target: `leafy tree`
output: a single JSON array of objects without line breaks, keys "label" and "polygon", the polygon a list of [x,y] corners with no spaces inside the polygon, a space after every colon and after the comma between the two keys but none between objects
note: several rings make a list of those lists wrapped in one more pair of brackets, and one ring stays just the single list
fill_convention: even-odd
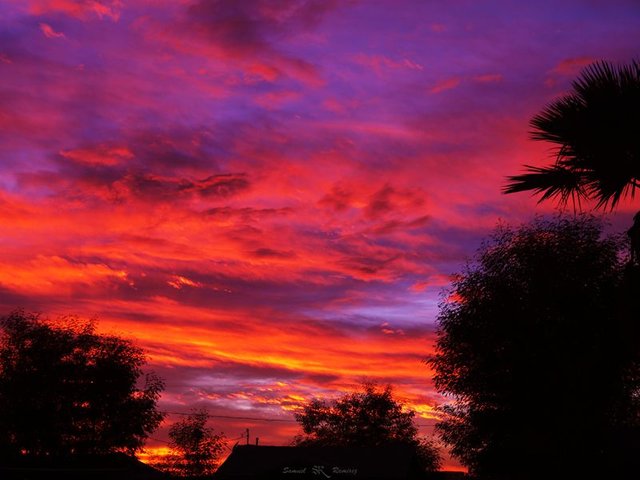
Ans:
[{"label": "leafy tree", "polygon": [[137,387],[145,360],[142,350],[127,340],[118,337],[96,333],[94,323],[80,320],[74,317],[63,318],[56,322],[45,321],[37,315],[16,311],[0,319],[0,450],[5,454],[25,454],[39,456],[63,456],[75,454],[104,454],[116,452],[132,453],[141,448],[146,438],[162,421],[163,415],[157,411],[156,404],[163,387],[163,382],[153,374],[145,375],[142,387]]},{"label": "leafy tree", "polygon": [[453,283],[451,294],[441,307],[436,353],[429,361],[435,370],[434,380],[437,389],[452,400],[443,409],[449,417],[438,425],[444,441],[473,473],[484,478],[544,478],[552,473],[593,474],[610,469],[623,470],[640,457],[640,366],[639,349],[640,331],[633,299],[638,297],[638,290],[630,291],[624,281],[623,242],[617,237],[602,237],[602,223],[591,217],[540,219],[518,228],[500,227]]},{"label": "leafy tree", "polygon": [[571,92],[548,105],[531,120],[532,139],[551,142],[556,145],[556,160],[552,165],[543,167],[525,166],[528,173],[509,177],[510,183],[504,188],[505,194],[530,190],[542,195],[541,200],[556,199],[563,205],[570,199],[579,204],[582,199],[594,199],[598,207],[615,207],[621,198],[633,196],[640,183],[640,65],[636,60],[628,65],[619,66],[603,61],[591,65],[584,70],[578,79],[573,82]]},{"label": "leafy tree", "polygon": [[169,432],[170,446],[177,454],[171,458],[169,472],[183,476],[200,476],[212,474],[217,467],[225,446],[225,438],[223,434],[215,434],[212,428],[207,427],[208,411],[203,409],[195,411],[185,418],[171,426]]},{"label": "leafy tree", "polygon": [[391,385],[381,388],[374,384],[365,384],[362,391],[345,395],[334,402],[327,402],[317,399],[310,401],[295,417],[302,427],[304,434],[294,440],[294,444],[308,446],[369,446],[406,445],[414,448],[425,470],[437,470],[441,464],[438,450],[434,444],[418,435],[418,430],[414,422],[415,412],[405,408],[403,404],[393,398]]}]

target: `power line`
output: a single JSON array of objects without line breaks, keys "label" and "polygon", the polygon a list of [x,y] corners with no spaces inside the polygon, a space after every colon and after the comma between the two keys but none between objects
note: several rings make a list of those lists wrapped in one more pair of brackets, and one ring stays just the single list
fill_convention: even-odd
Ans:
[{"label": "power line", "polygon": [[[237,416],[227,415],[222,415],[206,414],[210,418],[214,418],[231,419],[238,420],[257,421],[276,422],[297,423],[295,420],[291,419],[269,418],[261,417]],[[162,411],[161,413],[188,416],[192,413],[169,411]]]},{"label": "power line", "polygon": [[[274,418],[258,417],[242,416],[224,415],[206,414],[210,418],[215,418],[235,420],[256,421],[270,422],[291,423],[298,423],[296,420],[292,419]],[[170,411],[161,411],[161,413],[176,415],[188,416],[193,413]],[[435,425],[438,421],[433,421],[436,423],[431,423],[427,424],[423,423],[417,423],[416,426],[421,427],[430,427]]]},{"label": "power line", "polygon": [[171,443],[170,442],[151,436],[147,437],[153,440],[167,444]]},{"label": "power line", "polygon": [[[230,443],[236,441],[238,441],[245,438],[245,433],[240,436],[235,438],[225,438],[225,442],[226,442],[224,446],[229,450],[232,448],[227,445]],[[156,437],[150,436],[148,438],[153,440],[159,442],[169,445],[171,444],[171,442]]]}]

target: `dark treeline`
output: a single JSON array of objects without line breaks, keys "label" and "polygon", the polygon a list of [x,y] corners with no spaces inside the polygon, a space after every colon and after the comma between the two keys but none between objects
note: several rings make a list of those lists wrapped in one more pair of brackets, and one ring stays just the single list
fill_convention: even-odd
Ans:
[{"label": "dark treeline", "polygon": [[[3,475],[23,471],[44,475],[52,469],[81,475],[88,470],[102,472],[103,478],[116,478],[105,472],[122,470],[139,474],[140,478],[148,478],[150,472],[126,461],[121,455],[132,456],[142,450],[144,443],[165,417],[156,404],[165,383],[152,373],[144,374],[142,370],[145,360],[142,350],[127,340],[115,336],[98,334],[94,323],[74,317],[66,317],[53,321],[19,310],[0,319],[0,457],[0,471]],[[293,444],[300,446],[366,447],[401,446],[411,448],[423,471],[436,471],[440,464],[440,456],[435,443],[419,436],[414,420],[415,413],[392,397],[392,388],[366,383],[360,392],[348,394],[333,402],[312,399],[296,416],[305,434],[294,439]],[[153,464],[168,475],[179,477],[204,478],[214,473],[225,450],[226,438],[207,425],[209,415],[207,409],[197,409],[169,427],[169,444],[172,452]]]}]

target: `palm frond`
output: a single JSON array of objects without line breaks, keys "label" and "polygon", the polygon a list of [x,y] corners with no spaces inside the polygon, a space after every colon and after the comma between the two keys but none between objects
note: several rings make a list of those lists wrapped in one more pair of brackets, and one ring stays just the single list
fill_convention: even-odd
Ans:
[{"label": "palm frond", "polygon": [[595,208],[609,209],[613,210],[622,198],[628,197],[632,199],[635,198],[636,189],[639,188],[638,179],[631,177],[623,171],[616,175],[614,171],[607,175],[599,175],[588,171],[585,175],[586,179],[584,183],[585,190],[589,198],[598,199]]},{"label": "palm frond", "polygon": [[531,130],[530,135],[533,140],[550,142],[556,146],[556,157],[553,165],[542,167],[527,167],[527,173],[509,177],[509,182],[503,189],[504,194],[529,190],[541,195],[541,201],[552,199],[564,205],[571,199],[580,201],[584,197],[595,201],[596,208],[613,209],[625,197],[633,198],[640,181],[640,62],[634,61],[624,66],[602,61],[586,67],[572,84],[572,91],[544,107],[530,122]]},{"label": "palm frond", "polygon": [[566,205],[571,198],[574,202],[586,197],[586,192],[584,191],[582,174],[573,169],[567,168],[559,164],[556,164],[548,167],[538,167],[525,165],[526,173],[508,177],[508,183],[503,189],[503,193],[507,194],[528,191],[533,191],[534,194],[541,194],[540,202],[550,199],[557,199],[561,205]]},{"label": "palm frond", "polygon": [[578,97],[574,95],[567,95],[549,104],[538,114],[534,116],[530,122],[531,127],[530,136],[533,140],[546,141],[562,146],[567,144],[567,138],[572,136],[571,132],[573,131],[577,122],[579,122],[582,111],[584,107]]}]

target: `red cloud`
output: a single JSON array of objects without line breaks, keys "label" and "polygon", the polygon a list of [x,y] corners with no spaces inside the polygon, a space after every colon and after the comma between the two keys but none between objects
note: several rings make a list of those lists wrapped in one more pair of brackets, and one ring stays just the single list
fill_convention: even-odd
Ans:
[{"label": "red cloud", "polygon": [[43,15],[53,12],[60,12],[79,19],[87,19],[93,16],[100,18],[108,17],[115,21],[119,19],[123,3],[119,0],[27,0],[29,11],[35,15]]},{"label": "red cloud", "polygon": [[135,156],[127,146],[118,146],[100,145],[93,148],[83,148],[68,150],[59,152],[61,156],[81,164],[100,166],[116,166],[131,159]]},{"label": "red cloud", "polygon": [[581,69],[594,62],[595,60],[594,58],[585,56],[580,57],[568,58],[561,61],[553,68],[551,72],[559,75],[566,76],[572,76],[579,72]]}]

